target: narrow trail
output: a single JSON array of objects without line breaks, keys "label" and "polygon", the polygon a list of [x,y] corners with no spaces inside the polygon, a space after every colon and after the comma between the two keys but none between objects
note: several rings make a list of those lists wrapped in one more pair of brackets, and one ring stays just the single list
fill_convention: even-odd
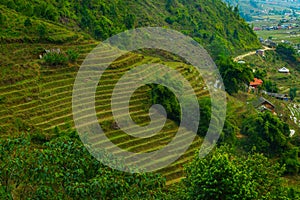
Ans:
[{"label": "narrow trail", "polygon": [[[243,59],[245,57],[256,54],[256,51],[253,51],[246,53],[238,56],[234,58],[235,63],[236,62]],[[270,50],[274,50],[273,51],[276,49],[265,46],[262,46],[264,47],[262,49],[266,51]]]}]

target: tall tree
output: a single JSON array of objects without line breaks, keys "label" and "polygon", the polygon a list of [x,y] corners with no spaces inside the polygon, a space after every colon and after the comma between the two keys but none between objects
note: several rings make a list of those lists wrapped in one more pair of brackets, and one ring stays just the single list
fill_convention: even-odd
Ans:
[{"label": "tall tree", "polygon": [[281,121],[278,117],[269,112],[264,113],[260,113],[249,117],[244,120],[243,123],[241,132],[246,135],[248,135],[248,146],[249,150],[254,149],[259,152],[267,153],[268,154],[273,155],[277,153],[283,153],[287,148],[288,137],[290,133],[289,125]]},{"label": "tall tree", "polygon": [[214,199],[218,200],[229,199],[235,200],[242,199],[248,200],[257,199],[287,199],[287,191],[284,191],[281,187],[281,182],[280,175],[283,173],[284,169],[277,164],[270,163],[267,158],[260,154],[244,156],[239,155],[239,156],[234,155],[233,151],[224,146],[202,159],[197,155],[193,161],[186,168],[186,177],[183,181],[186,187],[186,199],[205,200],[209,200]]},{"label": "tall tree", "polygon": [[225,86],[225,90],[230,94],[236,93],[241,89],[242,89],[247,85],[254,79],[252,70],[248,66],[240,64],[235,62],[229,57],[220,56],[217,61],[216,63],[218,67],[223,80]]}]

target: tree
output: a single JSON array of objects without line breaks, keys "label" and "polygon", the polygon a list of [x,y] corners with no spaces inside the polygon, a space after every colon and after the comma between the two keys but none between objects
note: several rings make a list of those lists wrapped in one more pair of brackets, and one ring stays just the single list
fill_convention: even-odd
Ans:
[{"label": "tree", "polygon": [[67,55],[69,62],[76,62],[77,58],[78,60],[79,54],[79,53],[71,49],[68,49],[66,53],[67,53]]},{"label": "tree", "polygon": [[[29,171],[31,164],[35,162],[35,158],[32,155],[32,149],[30,146],[30,137],[23,134],[18,137],[11,137],[7,139],[0,139],[0,199],[12,199],[12,192],[19,188],[19,192],[22,193],[25,191],[24,185],[29,186],[31,181],[30,180],[30,175]],[[15,196],[17,194],[14,192]]]},{"label": "tree", "polygon": [[289,95],[292,101],[293,100],[294,100],[297,95],[297,88],[295,87],[291,88],[290,87]]},{"label": "tree", "polygon": [[252,150],[254,149],[259,152],[266,153],[270,155],[273,155],[277,153],[282,154],[287,148],[287,143],[290,132],[289,125],[283,122],[276,116],[269,112],[261,113],[247,117],[243,122],[242,126],[241,133],[248,136],[248,150]]},{"label": "tree", "polygon": [[249,85],[250,81],[252,81],[254,78],[252,70],[248,66],[240,64],[235,62],[229,57],[220,56],[216,62],[217,65],[219,69],[221,75],[223,79],[223,82],[225,86],[225,90],[230,94],[236,93],[242,88],[246,85]]},{"label": "tree", "polygon": [[186,168],[186,177],[183,181],[185,186],[184,191],[186,195],[186,199],[204,200],[219,199],[250,199],[287,199],[287,191],[282,189],[280,176],[284,170],[279,164],[270,163],[267,158],[261,154],[257,154],[245,156],[238,156],[234,155],[233,150],[226,147],[221,147],[201,160],[197,154],[194,159]]},{"label": "tree", "polygon": [[269,80],[265,80],[263,83],[263,87],[265,88],[267,92],[276,93],[278,92],[278,88],[276,83]]},{"label": "tree", "polygon": [[278,44],[276,48],[276,51],[282,58],[287,60],[293,63],[296,62],[296,50],[291,46],[287,44]]},{"label": "tree", "polygon": [[253,74],[255,78],[262,79],[264,79],[267,75],[267,71],[264,69],[259,69],[257,68],[254,73],[255,74]]},{"label": "tree", "polygon": [[285,172],[289,174],[298,174],[300,169],[299,153],[299,149],[298,147],[294,147],[284,153],[281,158],[281,163],[285,165],[286,166],[286,170]]},{"label": "tree", "polygon": [[[30,148],[30,138],[22,136],[18,138],[0,139],[0,199],[12,199],[13,190],[15,198],[20,199],[119,199],[138,199],[163,198],[164,193],[162,191],[165,181],[159,174],[144,173],[136,174],[127,173],[112,169],[102,164],[93,157],[83,145],[79,139],[76,132],[71,131],[69,132],[60,132],[60,137],[54,138],[50,141],[42,144],[41,149]],[[103,152],[103,155],[112,162],[116,162],[123,166],[123,162],[114,158],[114,157]]]},{"label": "tree", "polygon": [[43,56],[43,60],[48,64],[54,66],[67,64],[68,60],[68,57],[65,55],[61,53],[54,52],[50,52]]},{"label": "tree", "polygon": [[233,35],[233,39],[234,38],[238,40],[239,38],[238,32],[235,28]]}]

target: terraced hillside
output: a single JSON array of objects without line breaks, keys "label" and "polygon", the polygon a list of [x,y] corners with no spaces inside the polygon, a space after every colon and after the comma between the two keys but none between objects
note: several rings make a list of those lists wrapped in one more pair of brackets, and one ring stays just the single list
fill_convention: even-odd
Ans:
[{"label": "terraced hillside", "polygon": [[[0,129],[2,136],[27,132],[31,133],[33,137],[44,135],[44,139],[48,139],[52,137],[55,132],[55,129],[66,130],[74,127],[72,111],[72,94],[73,86],[79,66],[86,56],[97,43],[91,41],[76,45],[72,43],[62,46],[55,46],[63,49],[77,49],[80,53],[80,58],[77,64],[69,64],[65,66],[47,66],[43,61],[38,59],[38,52],[42,47],[46,48],[54,48],[54,45],[38,45],[33,48],[28,45],[12,44],[11,49],[17,46],[19,50],[15,50],[13,56],[21,57],[31,55],[27,63],[7,69],[7,74],[11,74],[10,70],[14,71],[14,78],[9,76],[2,75],[2,82],[0,88]],[[145,139],[135,138],[128,135],[118,128],[114,127],[114,120],[111,111],[111,96],[114,86],[119,79],[126,71],[136,66],[151,63],[162,63],[175,69],[181,73],[186,79],[190,81],[195,90],[196,94],[200,98],[208,95],[208,91],[204,89],[204,85],[196,78],[197,74],[188,65],[178,62],[169,62],[163,61],[159,58],[133,53],[129,53],[115,61],[107,70],[99,82],[95,100],[97,115],[100,124],[110,140],[121,148],[134,152],[148,152],[155,151],[162,148],[172,140],[178,129],[178,125],[174,122],[168,119],[162,130],[153,137]],[[137,124],[142,126],[147,125],[150,121],[149,114],[150,100],[150,87],[144,86],[135,91],[130,102],[130,113]],[[181,158],[171,165],[158,171],[167,177],[167,185],[176,182],[183,176],[183,170],[182,166],[193,158],[196,149],[200,148],[201,138],[196,137],[195,141]],[[109,48],[102,52],[103,59],[110,54],[113,50]],[[97,145],[101,146],[101,140]],[[127,91],[119,91],[123,93]]]}]

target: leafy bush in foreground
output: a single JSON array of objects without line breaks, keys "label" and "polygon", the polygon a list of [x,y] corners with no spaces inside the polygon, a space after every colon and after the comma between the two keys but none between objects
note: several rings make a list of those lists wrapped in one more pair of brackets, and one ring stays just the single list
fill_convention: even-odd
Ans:
[{"label": "leafy bush in foreground", "polygon": [[[134,199],[139,198],[148,199],[152,197],[160,198],[162,194],[161,190],[165,184],[164,179],[158,175],[152,174],[133,174],[121,172],[110,168],[100,163],[92,156],[78,139],[67,136],[61,136],[50,141],[44,144],[41,149],[32,149],[30,145],[30,137],[23,137],[11,139],[4,139],[0,140],[0,199],[11,199],[13,194],[20,199],[84,199]],[[106,159],[113,159],[108,154]]]},{"label": "leafy bush in foreground", "polygon": [[189,164],[186,168],[186,179],[183,181],[185,185],[184,196],[185,199],[199,199],[203,200],[220,199],[250,199],[248,200],[257,199],[294,199],[299,197],[298,193],[288,194],[289,191],[284,189],[281,182],[280,175],[283,173],[284,169],[277,164],[270,163],[267,158],[261,154],[257,154],[245,156],[237,156],[232,153],[232,151],[225,147],[223,147],[218,149],[213,153],[201,160],[197,155],[192,163]]}]

